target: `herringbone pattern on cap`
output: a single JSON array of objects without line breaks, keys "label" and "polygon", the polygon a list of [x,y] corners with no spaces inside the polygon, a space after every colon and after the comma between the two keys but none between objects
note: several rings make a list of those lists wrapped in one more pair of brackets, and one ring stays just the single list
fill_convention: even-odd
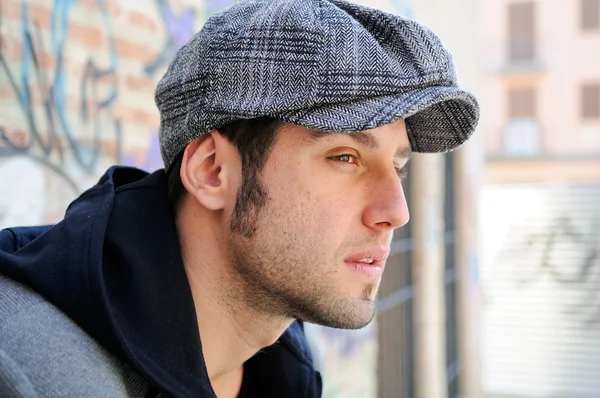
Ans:
[{"label": "herringbone pattern on cap", "polygon": [[177,54],[156,90],[156,102],[161,114],[160,138],[162,155],[167,169],[188,143],[199,136],[234,120],[268,116],[319,130],[353,132],[377,127],[402,118],[406,119],[413,151],[422,152],[439,152],[452,150],[465,142],[475,129],[479,115],[478,103],[472,95],[458,87],[452,57],[439,40],[430,30],[413,21],[389,13],[339,0],[246,0],[209,19],[205,25]]}]

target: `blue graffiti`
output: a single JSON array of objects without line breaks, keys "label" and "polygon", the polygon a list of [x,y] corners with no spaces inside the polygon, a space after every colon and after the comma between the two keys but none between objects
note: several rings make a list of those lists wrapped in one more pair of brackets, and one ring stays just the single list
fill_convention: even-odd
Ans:
[{"label": "blue graffiti", "polygon": [[[50,52],[55,61],[55,68],[52,76],[40,66],[39,57],[45,50],[38,24],[30,19],[27,2],[23,0],[21,4],[21,20],[22,60],[18,76],[11,69],[1,47],[0,50],[0,71],[4,72],[11,87],[15,93],[27,124],[28,140],[24,143],[19,142],[8,135],[5,127],[0,127],[0,156],[25,155],[47,167],[65,179],[77,193],[78,188],[76,183],[63,168],[65,155],[61,140],[66,141],[67,147],[79,167],[86,173],[92,173],[100,155],[101,135],[105,132],[113,132],[118,144],[121,137],[120,122],[112,115],[112,107],[118,96],[116,74],[118,58],[110,21],[104,0],[96,0],[96,4],[101,12],[108,37],[109,59],[109,66],[99,67],[90,56],[86,60],[83,75],[79,82],[81,104],[79,118],[92,130],[92,139],[90,144],[83,144],[68,118],[67,97],[68,76],[65,72],[64,50],[68,39],[68,18],[75,0],[54,0],[50,23]],[[32,88],[37,90],[43,104],[43,118],[48,128],[48,136],[44,138],[40,131],[40,121],[36,116],[32,102]],[[112,81],[107,94],[103,96],[98,95],[98,81],[111,77]],[[58,154],[58,164],[50,159],[52,153]],[[110,120],[110,126],[102,126],[102,119]],[[121,156],[117,152],[117,160]]]},{"label": "blue graffiti", "polygon": [[165,31],[167,35],[167,39],[162,49],[156,58],[147,64],[144,68],[144,72],[149,76],[153,76],[155,72],[169,62],[173,55],[180,47],[184,45],[195,32],[195,27],[196,13],[194,9],[187,9],[177,16],[165,0],[156,0],[157,6],[164,23]]},{"label": "blue graffiti", "polygon": [[[178,14],[175,13],[166,0],[156,0],[156,4],[162,18],[167,37],[162,49],[154,60],[150,62],[144,67],[144,71],[148,76],[152,76],[161,68],[169,62],[177,50],[183,46],[192,36],[196,31],[195,23],[197,18],[196,11],[190,8],[184,10]],[[234,4],[236,0],[207,0],[205,5],[208,16],[220,11]]]}]

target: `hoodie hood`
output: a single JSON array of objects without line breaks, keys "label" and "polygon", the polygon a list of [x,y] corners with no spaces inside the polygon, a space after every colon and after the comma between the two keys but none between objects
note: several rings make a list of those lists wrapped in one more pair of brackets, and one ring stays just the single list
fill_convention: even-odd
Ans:
[{"label": "hoodie hood", "polygon": [[[183,265],[174,221],[168,205],[166,178],[163,169],[150,175],[135,168],[113,167],[100,180],[98,184],[85,192],[68,207],[64,220],[53,226],[10,228],[0,232],[0,272],[34,289],[68,315],[109,351],[130,363],[158,388],[174,396],[214,397],[204,361],[193,300]],[[312,367],[312,361],[301,323],[297,320],[281,337],[279,342],[250,360],[271,373],[269,390],[289,396],[320,396],[320,379]]]}]

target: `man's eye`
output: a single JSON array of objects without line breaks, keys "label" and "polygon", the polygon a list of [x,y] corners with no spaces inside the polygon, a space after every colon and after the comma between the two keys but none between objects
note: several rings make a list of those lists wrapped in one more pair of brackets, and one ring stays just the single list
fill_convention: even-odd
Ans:
[{"label": "man's eye", "polygon": [[331,159],[346,163],[352,164],[356,164],[357,162],[357,157],[353,155],[347,154],[342,154],[344,155],[339,155],[331,157]]}]

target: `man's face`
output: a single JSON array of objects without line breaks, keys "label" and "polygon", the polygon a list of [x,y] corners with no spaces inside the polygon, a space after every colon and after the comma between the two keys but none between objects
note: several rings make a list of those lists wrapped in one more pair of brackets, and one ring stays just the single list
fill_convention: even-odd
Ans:
[{"label": "man's face", "polygon": [[228,250],[228,262],[247,302],[258,310],[277,315],[296,318],[331,327],[346,328],[359,328],[368,324],[374,316],[376,295],[394,229],[405,225],[410,217],[398,172],[403,173],[410,154],[410,146],[403,120],[379,128],[358,133],[324,133],[289,124],[283,127],[261,174],[260,180],[267,195],[266,204],[255,212],[254,233],[249,237],[230,231]]}]

